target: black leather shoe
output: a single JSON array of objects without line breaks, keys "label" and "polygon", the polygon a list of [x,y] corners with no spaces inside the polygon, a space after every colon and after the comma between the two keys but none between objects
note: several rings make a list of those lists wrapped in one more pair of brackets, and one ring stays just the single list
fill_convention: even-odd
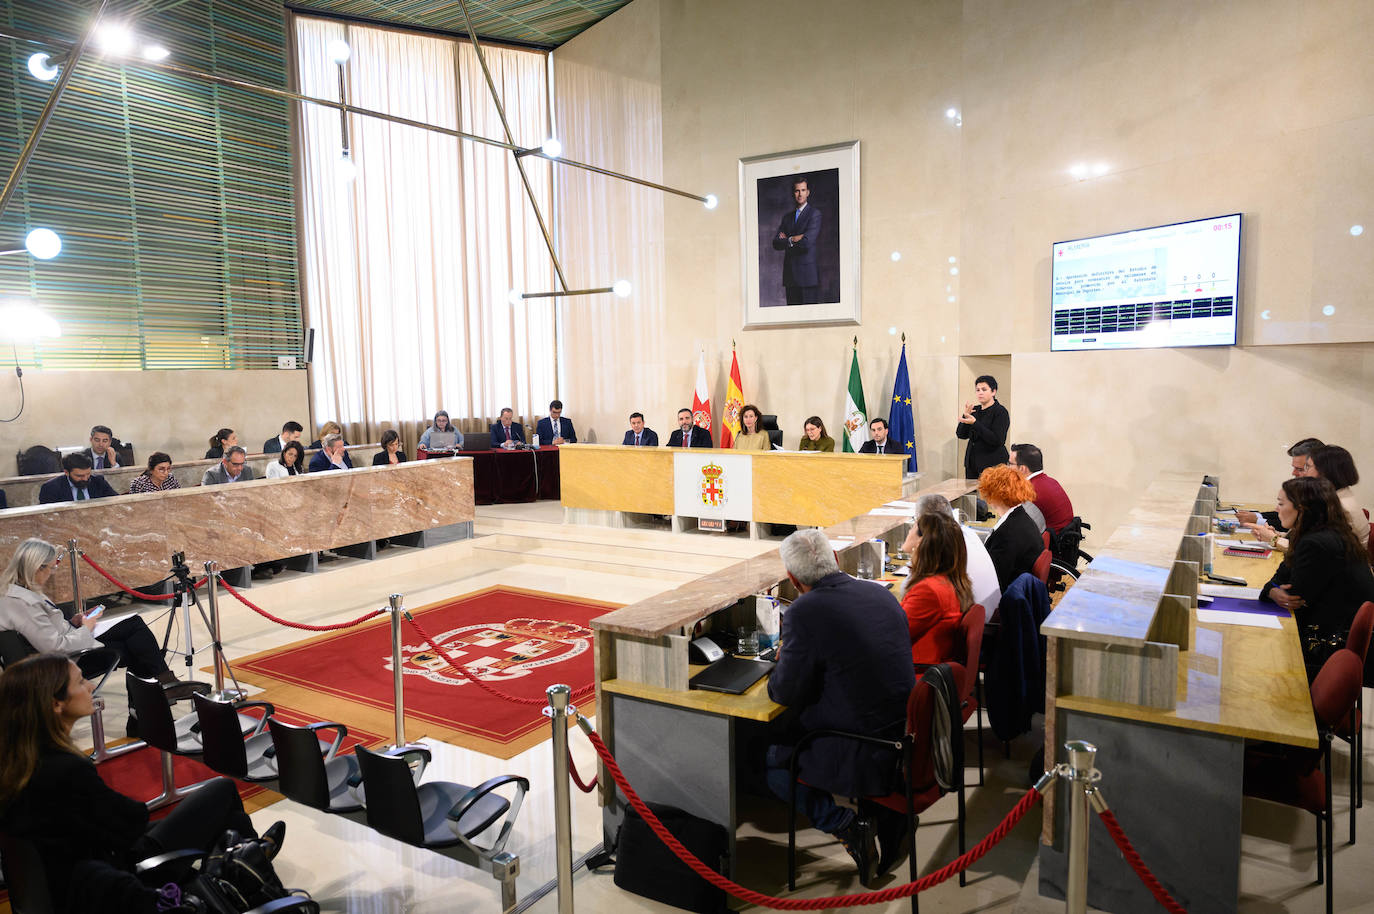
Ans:
[{"label": "black leather shoe", "polygon": [[910,852],[910,836],[905,815],[893,811],[884,807],[879,807],[874,813],[874,818],[878,847],[880,852],[877,861],[877,875],[882,876],[891,872]]},{"label": "black leather shoe", "polygon": [[857,815],[851,825],[836,835],[856,865],[861,883],[864,887],[870,887],[876,878],[876,863],[878,856],[873,820]]},{"label": "black leather shoe", "polygon": [[260,839],[267,844],[266,853],[269,861],[275,858],[280,851],[284,838],[286,825],[284,821],[278,820],[266,829]]}]

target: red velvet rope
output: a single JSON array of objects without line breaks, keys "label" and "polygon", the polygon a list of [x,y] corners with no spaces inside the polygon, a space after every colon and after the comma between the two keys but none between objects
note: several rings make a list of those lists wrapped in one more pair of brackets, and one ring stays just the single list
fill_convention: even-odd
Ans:
[{"label": "red velvet rope", "polygon": [[820,910],[890,902],[916,894],[944,881],[973,864],[1002,840],[1041,797],[1039,790],[1031,788],[995,829],[976,846],[944,867],[916,881],[874,892],[822,898],[786,899],[766,895],[742,886],[716,872],[688,851],[651,811],[631,787],[599,735],[592,731],[589,737],[602,762],[630,803],[660,839],[691,869],[711,884],[748,903],[781,910]]},{"label": "red velvet rope", "polygon": [[570,778],[580,791],[584,793],[590,793],[596,789],[598,784],[598,777],[593,777],[589,783],[584,783],[580,776],[570,751],[568,756],[569,770]]},{"label": "red velvet rope", "polygon": [[315,625],[293,622],[276,616],[252,603],[244,597],[226,581],[221,577],[220,582],[230,594],[247,607],[265,618],[284,626],[308,631],[323,632],[340,630],[353,627],[377,616],[380,610],[372,610],[357,618],[346,622],[324,625]]},{"label": "red velvet rope", "polygon": [[120,582],[83,552],[79,556],[98,573],[122,591],[143,601],[170,601],[176,598],[176,594],[149,594],[134,590]]},{"label": "red velvet rope", "polygon": [[1186,914],[1186,909],[1173,898],[1148,868],[1125,834],[1113,812],[1108,808],[1099,813],[1101,820],[1116,843],[1119,849],[1136,874],[1160,904],[1172,914]]},{"label": "red velvet rope", "polygon": [[[483,690],[496,697],[510,702],[524,705],[545,707],[549,704],[547,698],[527,698],[511,695],[498,689],[482,680],[467,670],[430,636],[426,630],[413,618],[406,618],[409,623],[429,646],[446,661],[453,670]],[[573,693],[573,698],[594,691],[594,685],[588,685]]]}]

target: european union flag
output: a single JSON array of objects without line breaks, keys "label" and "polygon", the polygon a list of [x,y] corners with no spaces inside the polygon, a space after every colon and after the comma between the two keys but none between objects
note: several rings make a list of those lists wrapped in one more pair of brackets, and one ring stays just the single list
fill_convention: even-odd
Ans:
[{"label": "european union flag", "polygon": [[896,376],[888,422],[890,439],[903,447],[908,456],[907,472],[917,472],[916,446],[910,386],[904,342]]}]

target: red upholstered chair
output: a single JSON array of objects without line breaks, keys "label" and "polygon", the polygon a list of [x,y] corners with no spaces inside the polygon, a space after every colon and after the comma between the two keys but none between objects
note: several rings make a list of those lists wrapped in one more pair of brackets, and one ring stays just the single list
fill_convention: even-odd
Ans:
[{"label": "red upholstered chair", "polygon": [[[1362,792],[1363,774],[1362,699],[1363,689],[1361,689],[1349,719],[1335,729],[1335,735],[1351,746],[1351,786],[1350,795],[1352,799],[1350,830],[1350,843],[1355,843],[1356,826],[1354,809],[1362,807]],[[1374,602],[1365,602],[1357,612],[1348,634],[1346,647],[1360,657],[1362,668],[1367,669],[1367,654],[1374,626]],[[1367,685],[1367,672],[1363,678]]]},{"label": "red upholstered chair", "polygon": [[[961,661],[949,663],[959,685],[959,698],[961,717],[961,730],[970,717],[977,716],[977,746],[979,773],[979,786],[983,786],[984,781],[982,721],[976,687],[979,675],[979,659],[987,612],[982,605],[975,603],[962,615],[959,625],[964,649]],[[963,847],[966,816],[966,787],[961,778],[958,800],[958,826],[960,834],[960,846]],[[960,872],[960,886],[966,885],[965,873]]]},{"label": "red upholstered chair", "polygon": [[1359,656],[1349,649],[1340,649],[1327,660],[1310,688],[1319,739],[1318,750],[1276,752],[1262,745],[1246,750],[1243,792],[1248,796],[1296,807],[1314,813],[1317,825],[1317,880],[1326,883],[1326,914],[1333,913],[1333,833],[1331,763],[1332,729],[1350,716],[1361,687],[1363,671]]},{"label": "red upholstered chair", "polygon": [[1048,583],[1050,568],[1053,560],[1053,556],[1050,550],[1046,548],[1037,559],[1034,564],[1032,570],[1032,574],[1048,587]]}]

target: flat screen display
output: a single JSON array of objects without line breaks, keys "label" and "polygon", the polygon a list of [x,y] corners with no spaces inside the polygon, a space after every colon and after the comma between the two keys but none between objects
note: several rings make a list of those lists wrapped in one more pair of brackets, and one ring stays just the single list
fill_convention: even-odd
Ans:
[{"label": "flat screen display", "polygon": [[1052,351],[1232,345],[1236,344],[1242,214],[1237,214],[1056,243],[1052,247]]}]

